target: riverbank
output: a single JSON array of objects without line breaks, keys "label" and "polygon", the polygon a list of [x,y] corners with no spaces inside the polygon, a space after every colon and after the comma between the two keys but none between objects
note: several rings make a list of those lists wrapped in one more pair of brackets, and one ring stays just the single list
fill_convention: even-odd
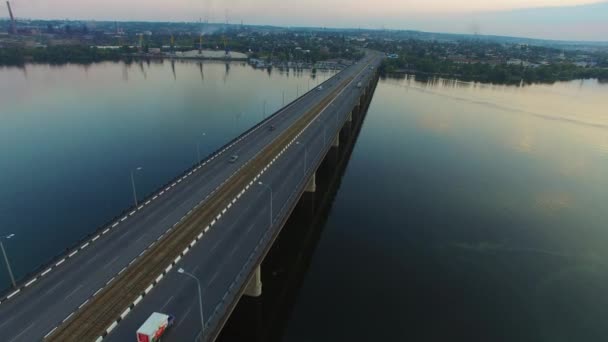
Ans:
[{"label": "riverbank", "polygon": [[386,75],[415,75],[427,77],[453,78],[465,81],[471,81],[496,84],[522,84],[545,83],[549,84],[561,81],[570,81],[580,79],[596,79],[601,82],[608,82],[608,68],[599,68],[595,67],[587,68],[565,63],[559,63],[526,68],[522,65],[502,64],[484,64],[480,63],[462,64],[453,63],[448,61],[439,61],[431,65],[418,65],[414,63],[405,63],[399,60],[386,60],[381,67],[381,74]]}]

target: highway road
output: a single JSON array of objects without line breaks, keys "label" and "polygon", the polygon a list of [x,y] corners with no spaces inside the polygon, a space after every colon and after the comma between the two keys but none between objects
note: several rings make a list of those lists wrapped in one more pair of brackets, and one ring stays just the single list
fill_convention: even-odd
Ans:
[{"label": "highway road", "polygon": [[[113,223],[69,254],[69,258],[57,260],[56,265],[44,271],[33,281],[28,281],[28,286],[0,303],[0,335],[5,342],[41,340],[74,312],[93,299],[130,265],[174,228],[198,206],[204,205],[216,195],[216,191],[230,180],[261,150],[270,144],[294,123],[298,118],[330,93],[350,73],[355,73],[356,66],[344,71],[326,82],[321,90],[311,91],[238,139],[219,154],[204,162],[185,177],[173,183],[153,196],[140,207]],[[190,260],[198,260],[188,270],[208,276],[208,280],[216,286],[207,287],[208,293],[221,291],[222,285],[231,280],[229,274],[218,270],[233,269],[245,265],[242,257],[247,254],[247,247],[258,241],[263,219],[269,228],[268,200],[262,200],[265,194],[269,199],[269,191],[262,187],[244,193],[244,198],[236,203],[225,217],[210,231],[184,260],[184,264]],[[136,325],[138,314],[149,303],[154,304],[155,300],[146,298],[119,326],[111,337],[119,336],[132,319]],[[164,287],[171,286],[175,273],[170,275],[150,294],[162,296]],[[284,162],[287,168],[295,161],[288,156],[291,152],[278,159],[276,165],[270,168],[268,175]],[[278,214],[279,204],[286,203],[285,193],[277,192],[275,196],[275,205]],[[181,298],[160,298],[166,306],[177,305]],[[280,184],[273,181],[272,186],[279,188],[294,188],[292,183]],[[176,278],[181,286],[194,286],[186,279]],[[184,319],[179,320],[178,325],[189,326],[186,318],[193,315],[184,315]],[[299,178],[283,176],[283,182],[294,182]],[[233,164],[227,160],[233,155],[239,155],[238,160]],[[303,160],[300,156],[301,168],[295,168],[303,172]],[[186,298],[189,303],[196,303],[191,296]],[[276,126],[275,130],[269,130],[270,125]],[[182,293],[188,293],[189,289],[185,288]],[[182,330],[176,327],[176,333]]]},{"label": "highway road", "polygon": [[[322,161],[334,138],[354,106],[354,102],[359,96],[356,86],[357,77],[315,121],[259,180],[273,188],[273,225],[269,224],[270,203],[269,190],[262,186],[256,186],[246,193],[231,211],[178,265],[200,279],[203,293],[204,316],[206,324],[206,335],[212,335],[210,330],[220,325],[231,303],[238,299],[239,294],[238,288],[243,285],[263,250],[273,239],[283,221],[290,213],[291,206],[297,202],[306,184],[308,178]],[[164,312],[176,316],[175,326],[163,337],[163,341],[192,341],[200,334],[201,326],[196,282],[190,278],[172,271],[106,338],[111,341],[135,341],[135,332],[152,312]],[[367,83],[369,73],[364,73],[363,83]],[[305,166],[305,148],[307,149]]]}]

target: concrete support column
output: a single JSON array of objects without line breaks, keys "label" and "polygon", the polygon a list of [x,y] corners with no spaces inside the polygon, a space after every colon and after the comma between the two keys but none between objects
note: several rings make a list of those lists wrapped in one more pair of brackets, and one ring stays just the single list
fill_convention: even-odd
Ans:
[{"label": "concrete support column", "polygon": [[316,192],[316,173],[314,173],[310,179],[309,182],[306,187],[305,192]]},{"label": "concrete support column", "polygon": [[250,279],[248,284],[245,290],[245,295],[251,297],[260,297],[262,294],[261,268],[261,266],[258,266],[254,272],[252,278]]},{"label": "concrete support column", "polygon": [[332,144],[332,147],[337,147],[335,148],[339,147],[339,140],[340,134],[338,133],[335,138]]}]

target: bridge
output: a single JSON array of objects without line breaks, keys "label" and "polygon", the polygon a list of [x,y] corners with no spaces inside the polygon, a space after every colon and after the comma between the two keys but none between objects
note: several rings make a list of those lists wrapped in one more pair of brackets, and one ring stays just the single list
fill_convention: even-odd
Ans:
[{"label": "bridge", "polygon": [[[214,341],[242,295],[260,296],[263,290],[260,265],[303,193],[316,191],[316,171],[329,151],[340,144],[340,135],[345,125],[358,115],[375,88],[378,67],[382,57],[374,52],[368,52],[365,58],[326,81],[319,87],[305,94],[240,136],[157,192],[142,201],[140,206],[134,208],[46,267],[0,299],[0,335],[4,341],[135,341],[135,331],[151,313],[156,311],[170,313],[176,317],[176,323],[163,340],[171,341],[199,340]],[[202,290],[202,313],[198,305],[198,281]],[[180,267],[193,277],[176,271]]]}]

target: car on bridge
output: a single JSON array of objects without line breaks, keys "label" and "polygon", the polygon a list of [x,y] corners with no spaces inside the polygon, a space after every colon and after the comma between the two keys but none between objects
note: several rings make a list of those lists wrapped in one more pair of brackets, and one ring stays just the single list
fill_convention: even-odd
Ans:
[{"label": "car on bridge", "polygon": [[229,163],[234,163],[238,160],[239,156],[237,155],[232,155],[229,160]]}]

